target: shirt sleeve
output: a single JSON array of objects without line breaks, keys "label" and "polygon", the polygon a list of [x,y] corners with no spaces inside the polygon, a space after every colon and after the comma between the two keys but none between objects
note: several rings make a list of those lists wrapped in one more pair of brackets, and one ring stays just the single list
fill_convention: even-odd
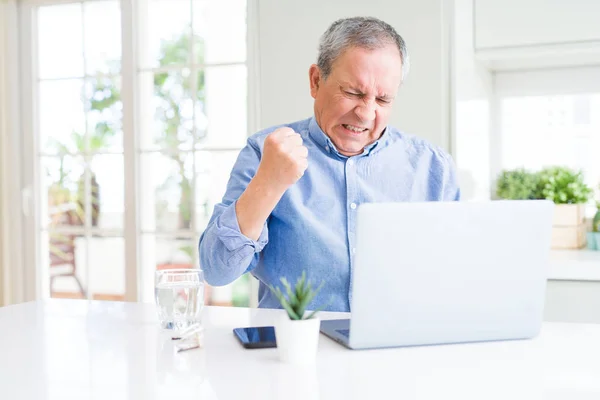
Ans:
[{"label": "shirt sleeve", "polygon": [[251,143],[249,138],[248,143],[241,151],[232,170],[225,194],[221,203],[216,205],[208,225],[199,240],[199,247],[200,265],[204,273],[204,278],[210,285],[219,286],[229,284],[246,272],[255,268],[258,261],[259,254],[268,242],[268,228],[266,222],[258,240],[252,240],[241,233],[235,209],[237,200],[244,191],[256,172],[260,159],[260,152],[256,144]]},{"label": "shirt sleeve", "polygon": [[442,153],[445,164],[444,172],[443,189],[443,201],[459,201],[461,196],[460,186],[458,180],[456,166],[451,156],[446,153]]}]

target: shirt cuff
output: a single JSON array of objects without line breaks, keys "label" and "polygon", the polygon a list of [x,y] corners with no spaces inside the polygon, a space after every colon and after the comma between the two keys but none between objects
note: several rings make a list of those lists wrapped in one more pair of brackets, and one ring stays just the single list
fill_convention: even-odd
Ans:
[{"label": "shirt cuff", "polygon": [[236,205],[237,201],[235,201],[225,209],[218,219],[216,224],[218,236],[228,250],[233,252],[247,246],[252,247],[255,253],[261,252],[268,242],[268,231],[266,221],[257,241],[253,240],[242,234],[238,223],[236,211]]}]

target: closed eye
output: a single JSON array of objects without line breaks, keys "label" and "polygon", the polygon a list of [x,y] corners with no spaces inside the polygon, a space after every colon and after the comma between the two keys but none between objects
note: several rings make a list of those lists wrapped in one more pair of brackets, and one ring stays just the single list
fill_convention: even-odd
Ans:
[{"label": "closed eye", "polygon": [[345,95],[346,94],[353,97],[362,97],[362,94],[354,92],[345,91]]}]

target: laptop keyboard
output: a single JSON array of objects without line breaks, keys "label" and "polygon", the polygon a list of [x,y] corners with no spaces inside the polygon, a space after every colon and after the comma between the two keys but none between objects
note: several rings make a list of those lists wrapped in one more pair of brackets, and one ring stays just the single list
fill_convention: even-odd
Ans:
[{"label": "laptop keyboard", "polygon": [[339,329],[335,331],[346,337],[347,338],[349,338],[349,329]]}]

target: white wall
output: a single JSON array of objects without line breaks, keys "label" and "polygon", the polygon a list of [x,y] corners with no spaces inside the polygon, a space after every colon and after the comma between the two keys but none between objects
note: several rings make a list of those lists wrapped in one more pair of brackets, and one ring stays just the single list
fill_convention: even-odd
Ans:
[{"label": "white wall", "polygon": [[411,70],[395,104],[390,123],[407,132],[420,136],[446,148],[450,147],[449,132],[450,128],[449,59],[449,20],[451,12],[443,0],[422,0],[418,2],[410,0],[373,0],[368,2],[361,0],[307,0],[301,1],[257,0],[258,10],[259,82],[259,126],[263,128],[276,124],[290,122],[306,118],[313,114],[313,102],[309,92],[308,70],[310,65],[316,62],[318,39],[332,22],[339,18],[353,16],[376,16],[391,24],[406,41],[411,62]]},{"label": "white wall", "polygon": [[474,0],[476,12],[475,17],[476,35],[474,43],[477,49],[533,46],[583,42],[600,41],[600,2],[593,0],[557,0],[553,1],[545,0]]},{"label": "white wall", "polygon": [[482,200],[490,198],[490,167],[491,157],[490,144],[493,139],[491,112],[493,93],[493,83],[492,74],[476,60],[473,47],[473,40],[474,36],[472,20],[474,11],[472,0],[455,0],[453,32],[453,60],[452,67],[454,114],[453,127],[454,155],[458,170],[463,200]]},{"label": "white wall", "polygon": [[571,0],[567,1],[555,0],[473,0],[475,7],[475,16],[469,23],[474,25],[475,29],[474,43],[478,59],[495,71],[506,70],[539,69],[553,67],[581,66],[594,64],[600,65],[600,2],[593,0]]}]

